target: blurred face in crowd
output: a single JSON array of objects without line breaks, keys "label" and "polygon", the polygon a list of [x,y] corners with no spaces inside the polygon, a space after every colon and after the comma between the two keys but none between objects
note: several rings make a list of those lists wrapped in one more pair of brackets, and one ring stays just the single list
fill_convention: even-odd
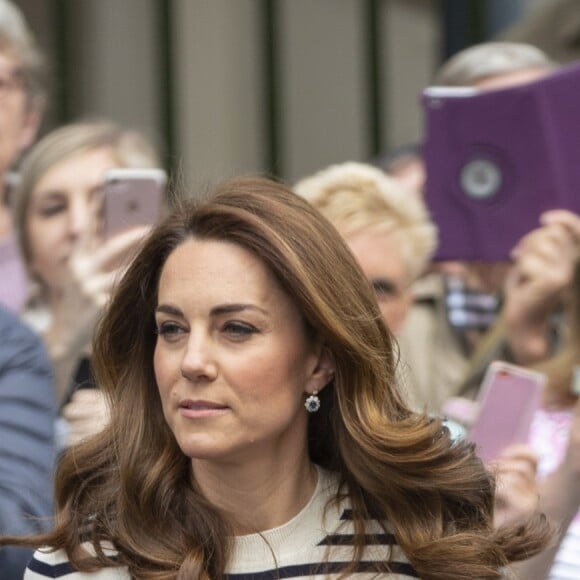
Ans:
[{"label": "blurred face in crowd", "polygon": [[423,160],[419,154],[409,153],[393,164],[389,169],[388,174],[399,182],[405,188],[419,197],[423,198],[424,192],[424,188],[426,177],[425,168]]},{"label": "blurred face in crowd", "polygon": [[306,453],[307,412],[304,407],[305,394],[325,385],[317,383],[318,354],[315,344],[309,337],[300,311],[260,259],[236,244],[221,241],[189,239],[176,248],[168,257],[160,276],[156,321],[158,337],[154,357],[154,369],[166,420],[184,454],[198,460],[243,462],[254,457],[268,455],[297,458]]},{"label": "blurred face in crowd", "polygon": [[22,79],[18,64],[9,56],[0,53],[0,174],[4,173],[11,165],[22,151],[31,144],[36,134],[39,118],[39,113],[29,109]]},{"label": "blurred face in crowd", "polygon": [[382,314],[390,329],[395,335],[400,332],[412,301],[411,280],[401,248],[401,241],[397,232],[388,232],[367,230],[343,236],[356,258],[362,269],[374,288]]},{"label": "blurred face in crowd", "polygon": [[[15,161],[23,150],[31,144],[35,136],[40,116],[38,112],[29,111],[23,83],[17,63],[7,55],[0,53],[0,180]],[[6,207],[7,201],[2,192],[2,202],[0,206],[0,238],[11,230],[10,213]],[[4,187],[0,187],[1,192]]]},{"label": "blurred face in crowd", "polygon": [[38,181],[32,192],[26,219],[26,233],[30,250],[30,268],[48,288],[49,292],[58,291],[68,268],[68,262],[73,251],[82,243],[86,244],[88,238],[94,238],[98,230],[98,213],[101,203],[102,184],[105,171],[118,166],[111,149],[106,147],[79,153],[64,159],[50,168]]}]

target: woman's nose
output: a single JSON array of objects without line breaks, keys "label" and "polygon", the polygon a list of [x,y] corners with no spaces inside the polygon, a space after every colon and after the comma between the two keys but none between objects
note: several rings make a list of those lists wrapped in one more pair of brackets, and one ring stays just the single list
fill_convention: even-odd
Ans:
[{"label": "woman's nose", "polygon": [[91,214],[91,209],[88,202],[82,199],[76,199],[71,203],[69,221],[69,230],[70,234],[76,237],[80,236],[90,226]]},{"label": "woman's nose", "polygon": [[181,372],[183,377],[193,382],[206,381],[210,382],[216,379],[217,373],[217,362],[214,355],[214,350],[211,343],[211,337],[196,335],[192,333],[183,356]]}]

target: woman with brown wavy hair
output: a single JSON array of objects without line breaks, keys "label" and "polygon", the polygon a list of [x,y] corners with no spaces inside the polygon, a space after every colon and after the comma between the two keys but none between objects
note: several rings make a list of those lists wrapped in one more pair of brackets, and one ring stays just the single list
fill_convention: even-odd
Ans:
[{"label": "woman with brown wavy hair", "polygon": [[43,545],[29,565],[25,579],[45,578],[236,579],[373,577],[438,579],[499,578],[510,561],[530,557],[545,545],[549,532],[543,517],[493,530],[493,480],[467,443],[453,443],[440,421],[409,410],[395,387],[395,350],[370,286],[337,231],[306,202],[273,180],[244,178],[222,183],[205,201],[185,203],[153,231],[118,286],[93,342],[96,378],[111,400],[111,424],[101,433],[66,452],[57,473],[57,517],[53,533],[20,541],[21,545]]}]

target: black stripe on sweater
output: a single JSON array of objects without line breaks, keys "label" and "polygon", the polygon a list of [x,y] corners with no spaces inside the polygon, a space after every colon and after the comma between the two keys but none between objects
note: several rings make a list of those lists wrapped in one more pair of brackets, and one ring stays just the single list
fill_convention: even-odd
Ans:
[{"label": "black stripe on sweater", "polygon": [[[375,534],[365,534],[364,537],[366,546],[375,545],[379,545],[383,546],[388,545],[397,545],[397,542],[393,534],[381,533]],[[318,545],[321,546],[327,545],[334,546],[339,546],[354,545],[354,534],[333,534],[325,537]]]},{"label": "black stripe on sweater", "polygon": [[[280,579],[310,577],[317,575],[337,574],[345,570],[347,566],[351,564],[350,562],[330,562],[326,563],[318,563],[287,566],[258,573],[238,573],[225,575],[226,580],[276,580]],[[388,565],[391,573],[398,574],[412,578],[419,578],[419,576],[410,564],[398,562],[390,562]],[[377,562],[368,562],[362,561],[357,566],[353,573],[374,573],[384,572],[384,569],[379,569]]]},{"label": "black stripe on sweater", "polygon": [[69,562],[62,563],[57,565],[51,565],[40,561],[33,557],[28,564],[27,568],[32,571],[50,578],[60,578],[73,573],[78,572],[70,564]]}]

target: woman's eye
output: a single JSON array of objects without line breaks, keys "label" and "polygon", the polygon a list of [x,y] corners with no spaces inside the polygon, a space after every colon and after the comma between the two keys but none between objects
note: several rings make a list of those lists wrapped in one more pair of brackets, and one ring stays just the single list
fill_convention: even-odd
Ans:
[{"label": "woman's eye", "polygon": [[57,205],[53,205],[41,208],[39,213],[43,217],[49,218],[65,211],[67,208],[65,204],[59,204]]},{"label": "woman's eye", "polygon": [[222,330],[232,337],[237,338],[243,338],[253,334],[257,332],[257,330],[254,326],[247,323],[237,322],[228,322],[223,326]]},{"label": "woman's eye", "polygon": [[384,278],[374,278],[370,280],[378,300],[381,301],[391,300],[397,297],[400,293],[399,289],[396,286],[391,280]]},{"label": "woman's eye", "polygon": [[157,325],[156,331],[158,335],[162,336],[167,339],[175,338],[180,335],[184,333],[185,331],[181,326],[175,323],[171,322],[164,322]]}]

